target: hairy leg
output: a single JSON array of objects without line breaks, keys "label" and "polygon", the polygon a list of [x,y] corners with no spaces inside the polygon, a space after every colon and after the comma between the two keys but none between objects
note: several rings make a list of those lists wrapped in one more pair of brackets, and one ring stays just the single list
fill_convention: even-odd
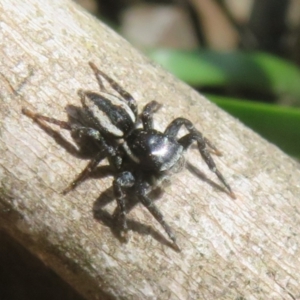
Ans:
[{"label": "hairy leg", "polygon": [[137,105],[135,99],[126,91],[115,81],[110,77],[100,70],[97,67],[94,63],[90,62],[89,61],[89,65],[92,69],[95,75],[99,85],[100,89],[101,90],[105,91],[105,89],[103,84],[101,80],[101,76],[106,79],[106,80],[114,90],[118,92],[121,96],[128,104],[128,105],[134,113],[135,116],[137,116]]}]

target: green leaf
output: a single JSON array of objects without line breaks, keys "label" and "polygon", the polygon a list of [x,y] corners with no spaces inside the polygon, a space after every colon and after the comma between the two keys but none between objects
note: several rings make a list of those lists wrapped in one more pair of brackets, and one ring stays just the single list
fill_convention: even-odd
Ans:
[{"label": "green leaf", "polygon": [[271,142],[279,146],[284,151],[292,156],[300,158],[300,109],[290,108],[267,104],[261,104],[256,102],[244,101],[238,101],[214,95],[207,95],[207,97],[229,113],[239,119],[245,124]]},{"label": "green leaf", "polygon": [[160,49],[153,50],[148,53],[150,57],[179,78],[191,85],[196,86],[207,86],[214,87],[219,86],[244,88],[254,91],[261,91],[271,93],[277,95],[288,95],[299,100],[300,105],[300,70],[292,64],[284,60],[265,53],[243,53],[239,52],[225,53],[214,52],[205,50],[193,51],[167,50]]}]

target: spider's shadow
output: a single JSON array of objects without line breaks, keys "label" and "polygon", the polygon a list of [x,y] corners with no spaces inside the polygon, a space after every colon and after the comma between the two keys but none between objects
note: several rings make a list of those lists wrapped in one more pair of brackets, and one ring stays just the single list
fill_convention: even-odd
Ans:
[{"label": "spider's shadow", "polygon": [[[93,159],[99,150],[98,146],[89,138],[76,136],[72,133],[71,136],[75,144],[75,145],[69,141],[58,131],[49,126],[47,122],[36,119],[33,119],[38,126],[50,136],[54,139],[55,142],[66,150],[71,155],[81,159],[89,160]],[[113,195],[112,187],[101,193],[94,203],[93,208],[93,217],[98,221],[110,228],[114,236],[123,243],[125,240],[117,223],[115,217],[119,211],[117,207],[112,215],[104,209],[105,206],[115,199]],[[127,225],[128,229],[137,232],[142,235],[150,235],[160,243],[170,247],[177,251],[172,242],[171,242],[160,233],[152,228],[152,227],[130,219],[127,219]],[[69,124],[80,124],[80,117],[83,113],[83,108],[71,105],[67,105],[66,110]],[[108,165],[97,167],[89,176],[86,180],[92,178],[99,179],[115,175],[114,170]],[[133,194],[133,191],[128,190],[128,196],[126,200],[126,209],[128,213],[134,208],[139,201]],[[157,188],[149,194],[153,201],[157,200],[163,191],[161,189]]]},{"label": "spider's shadow", "polygon": [[[109,227],[113,235],[121,242],[126,242],[126,238],[122,234],[118,223],[116,217],[119,211],[117,206],[112,214],[103,208],[110,203],[115,199],[112,187],[111,187],[102,192],[99,196],[94,203],[93,208],[93,215],[96,220],[101,222],[105,226]],[[158,242],[171,248],[177,251],[172,242],[171,242],[163,235],[152,227],[131,219],[127,218],[127,226],[129,231],[134,231],[141,235],[151,235],[153,239],[157,240]],[[133,189],[127,189],[126,206],[126,212],[129,213],[139,202],[134,193]],[[164,191],[158,187],[157,189],[153,190],[149,195],[153,201],[158,200]],[[103,171],[102,167],[98,167],[91,175],[92,178],[99,178],[103,176]]]},{"label": "spider's shadow", "polygon": [[195,176],[202,180],[202,181],[207,183],[214,188],[229,195],[232,199],[232,197],[225,188],[207,177],[205,174],[192,164],[190,162],[186,162],[186,167],[188,170],[190,172]]}]

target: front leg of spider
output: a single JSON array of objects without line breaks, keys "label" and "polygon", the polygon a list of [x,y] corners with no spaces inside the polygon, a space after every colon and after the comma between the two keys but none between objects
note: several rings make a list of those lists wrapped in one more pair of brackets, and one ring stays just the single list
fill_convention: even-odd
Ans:
[{"label": "front leg of spider", "polygon": [[162,107],[162,105],[155,101],[151,101],[145,106],[142,112],[141,117],[143,125],[144,130],[149,130],[153,129],[153,116],[154,112],[155,112]]},{"label": "front leg of spider", "polygon": [[195,140],[197,143],[198,149],[203,159],[208,166],[211,171],[214,172],[227,189],[229,193],[232,198],[236,198],[234,193],[222,174],[217,168],[216,165],[209,152],[209,147],[213,150],[215,154],[220,155],[220,153],[213,144],[198,131],[190,121],[184,118],[177,118],[171,122],[165,131],[166,135],[171,138],[175,138],[178,134],[179,130],[184,125],[189,132],[190,133],[177,140],[186,150]]}]

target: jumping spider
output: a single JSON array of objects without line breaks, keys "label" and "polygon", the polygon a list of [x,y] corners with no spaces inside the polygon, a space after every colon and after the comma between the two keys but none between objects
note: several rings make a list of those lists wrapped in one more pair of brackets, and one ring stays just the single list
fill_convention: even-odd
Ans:
[{"label": "jumping spider", "polygon": [[[179,165],[185,151],[193,142],[197,143],[199,152],[211,171],[214,172],[227,189],[233,198],[233,192],[216,166],[209,152],[219,155],[221,154],[212,143],[200,133],[188,119],[182,118],[177,118],[168,125],[164,132],[157,131],[153,127],[153,114],[160,106],[156,101],[152,101],[147,104],[139,115],[135,99],[111,78],[97,68],[95,64],[91,62],[89,64],[93,71],[100,88],[100,92],[78,90],[83,110],[80,122],[85,125],[77,125],[41,115],[25,108],[21,109],[24,114],[35,120],[45,121],[57,125],[61,128],[68,130],[73,134],[91,139],[96,142],[98,149],[96,155],[79,175],[63,192],[65,194],[73,189],[89,176],[103,158],[107,158],[116,171],[113,182],[113,190],[118,206],[116,217],[125,235],[127,230],[125,199],[128,195],[127,191],[131,189],[132,195],[138,199],[161,225],[172,241],[175,248],[179,250],[174,233],[164,219],[163,215],[148,196],[149,192],[155,188],[157,183]],[[107,92],[102,81],[103,77],[120,96],[116,96]],[[176,138],[182,125],[189,132],[181,138]],[[138,123],[142,122],[142,129]]]}]

